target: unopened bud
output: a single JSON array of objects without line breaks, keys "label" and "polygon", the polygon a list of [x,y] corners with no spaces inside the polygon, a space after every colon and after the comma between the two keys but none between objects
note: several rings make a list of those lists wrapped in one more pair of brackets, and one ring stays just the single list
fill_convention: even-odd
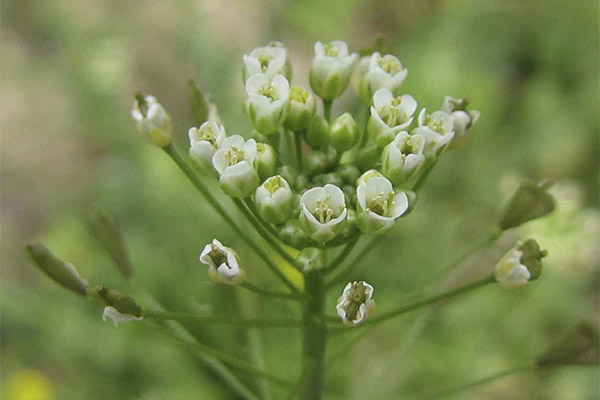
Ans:
[{"label": "unopened bud", "polygon": [[314,115],[309,124],[306,132],[304,136],[307,143],[314,149],[324,149],[328,145],[329,135],[329,124],[322,116],[318,115]]},{"label": "unopened bud", "polygon": [[542,181],[538,183],[528,182],[522,183],[515,193],[507,203],[504,208],[500,222],[500,228],[504,230],[519,226],[527,222],[544,216],[554,210],[555,204],[554,198],[548,193],[548,189],[552,186],[553,182],[549,181]]},{"label": "unopened bud", "polygon": [[96,292],[100,298],[104,301],[106,305],[116,309],[119,313],[138,317],[142,317],[144,312],[141,306],[137,302],[137,301],[130,296],[109,288],[100,285],[96,287]]},{"label": "unopened bud", "polygon": [[263,143],[257,143],[257,150],[255,164],[258,173],[261,181],[262,181],[274,174],[276,167],[277,158],[276,153],[274,149],[271,145]]},{"label": "unopened bud", "polygon": [[160,147],[163,148],[169,145],[172,139],[172,128],[171,117],[157,101],[155,97],[151,96],[144,96],[140,94],[136,94],[136,100],[134,101],[131,113],[136,122],[138,131],[148,138],[151,142]]},{"label": "unopened bud", "polygon": [[522,286],[533,280],[537,279],[541,275],[542,264],[541,259],[547,255],[547,250],[541,250],[537,242],[533,239],[529,239],[524,242],[518,242],[516,246],[507,252],[494,268],[494,276],[497,282],[506,287],[514,288]]},{"label": "unopened bud", "polygon": [[359,137],[360,130],[356,122],[350,113],[346,112],[335,119],[330,126],[329,135],[329,143],[338,151],[342,152],[351,148],[355,145]]},{"label": "unopened bud", "polygon": [[81,278],[73,265],[62,261],[49,251],[44,245],[38,244],[30,244],[25,247],[27,251],[35,263],[43,272],[60,285],[80,295],[86,296],[87,282]]},{"label": "unopened bud", "polygon": [[293,86],[290,90],[288,110],[286,119],[284,125],[288,128],[295,132],[298,132],[305,129],[311,121],[316,109],[316,102],[314,96],[304,88],[299,86]]}]

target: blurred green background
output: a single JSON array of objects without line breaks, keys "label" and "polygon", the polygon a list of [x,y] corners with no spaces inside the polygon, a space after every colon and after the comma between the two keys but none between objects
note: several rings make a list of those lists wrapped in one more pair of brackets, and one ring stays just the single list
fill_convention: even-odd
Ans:
[{"label": "blurred green background", "polygon": [[[444,95],[469,96],[482,116],[464,149],[447,153],[425,186],[414,214],[402,220],[352,278],[365,279],[375,286],[378,309],[385,310],[409,300],[423,288],[453,286],[490,267],[516,239],[533,235],[549,252],[541,279],[515,292],[492,286],[439,306],[380,325],[335,363],[327,374],[327,399],[414,399],[532,360],[583,320],[598,325],[599,281],[598,203],[599,105],[599,4],[593,0],[437,1],[348,0],[270,1],[7,0],[2,3],[2,124],[1,339],[2,398],[7,400],[94,399],[236,399],[192,354],[170,344],[142,322],[114,326],[101,322],[101,308],[76,298],[53,284],[25,259],[23,248],[26,242],[43,241],[60,257],[74,264],[88,280],[131,292],[89,231],[84,216],[91,203],[110,209],[126,237],[139,284],[171,310],[211,309],[233,316],[242,301],[261,315],[298,315],[298,310],[284,302],[240,298],[208,282],[206,271],[196,260],[202,246],[215,236],[238,249],[254,282],[273,283],[271,276],[246,246],[215,216],[168,158],[139,138],[129,114],[134,90],[156,95],[173,116],[177,143],[185,150],[190,119],[185,84],[191,76],[216,104],[230,134],[249,134],[250,124],[243,114],[242,55],[271,40],[280,40],[288,47],[294,66],[294,83],[305,85],[315,40],[346,40],[354,51],[372,45],[381,34],[389,52],[397,55],[410,72],[403,88],[430,110],[441,106]],[[597,399],[599,391],[598,369],[574,367],[512,376],[449,398],[472,399]],[[503,202],[520,180],[554,178],[558,207],[554,214],[505,235],[494,247],[479,253],[443,280],[443,268],[479,240],[493,225]],[[292,379],[299,374],[300,334],[287,330],[264,330],[262,339],[268,369]],[[190,326],[207,343],[247,357],[241,333],[230,328]],[[334,105],[334,113],[358,107],[356,94],[351,90]],[[328,308],[331,315],[342,285],[332,293]],[[331,339],[332,351],[352,336]]]}]

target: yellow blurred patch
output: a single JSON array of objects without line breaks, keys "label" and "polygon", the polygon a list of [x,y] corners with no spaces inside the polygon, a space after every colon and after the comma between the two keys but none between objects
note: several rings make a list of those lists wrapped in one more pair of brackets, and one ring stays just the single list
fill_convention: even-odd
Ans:
[{"label": "yellow blurred patch", "polygon": [[[301,273],[275,252],[271,252],[271,256],[275,262],[277,266],[283,274],[295,287],[301,291],[303,291],[304,287],[304,279],[302,273]],[[300,251],[293,248],[285,246],[285,248],[295,259]]]},{"label": "yellow blurred patch", "polygon": [[5,400],[51,400],[55,399],[53,387],[49,379],[42,373],[36,370],[20,370],[13,374],[6,382],[6,396]]}]

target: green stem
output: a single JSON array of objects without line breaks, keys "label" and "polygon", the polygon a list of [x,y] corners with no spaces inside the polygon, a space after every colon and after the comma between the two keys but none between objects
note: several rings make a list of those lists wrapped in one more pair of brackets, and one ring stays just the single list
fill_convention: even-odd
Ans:
[{"label": "green stem", "polygon": [[[240,210],[244,215],[253,225],[258,224],[266,231],[277,240],[279,235],[276,229],[272,225],[268,223],[263,219],[259,215],[255,205],[250,198],[246,198],[242,201],[250,212],[248,215],[248,211],[243,209],[244,206],[236,204]],[[269,237],[269,242],[272,239]]]},{"label": "green stem", "polygon": [[296,294],[273,291],[261,288],[257,286],[246,281],[238,285],[248,290],[258,294],[267,296],[299,301],[301,298],[301,296]]},{"label": "green stem", "polygon": [[331,120],[331,112],[332,108],[333,100],[327,100],[323,99],[323,103],[324,117],[327,122],[330,122]]},{"label": "green stem", "polygon": [[[361,136],[358,147],[359,149],[365,147],[368,142],[369,136],[367,131],[368,123],[370,116],[370,111],[369,107],[361,107],[361,115],[363,113],[364,113],[365,116],[363,125],[363,129],[361,133]],[[363,112],[362,111],[362,110],[366,110],[366,112]]]},{"label": "green stem", "polygon": [[502,234],[502,230],[496,230],[491,232],[487,238],[474,246],[467,251],[465,253],[443,269],[443,275],[445,275],[461,264],[472,255],[476,252],[486,247],[492,243],[499,238]]},{"label": "green stem", "polygon": [[438,159],[435,160],[427,163],[425,169],[418,178],[416,182],[413,185],[411,189],[412,191],[417,192],[421,188],[425,181],[428,176],[435,165],[437,163]]},{"label": "green stem", "polygon": [[345,259],[349,256],[352,250],[357,243],[359,238],[357,238],[346,245],[339,253],[336,258],[329,263],[324,269],[324,273],[329,273],[343,263]]},{"label": "green stem", "polygon": [[236,319],[229,319],[218,317],[203,316],[195,314],[170,312],[157,310],[147,310],[144,316],[147,318],[155,320],[173,320],[181,322],[200,322],[222,324],[238,326],[264,328],[275,327],[286,328],[297,327],[301,327],[302,323],[300,321],[288,319],[275,320],[255,319],[250,320]]},{"label": "green stem", "polygon": [[[356,326],[355,329],[379,323],[428,305],[439,302],[454,296],[470,291],[488,284],[496,282],[494,276],[490,274],[490,276],[454,289],[444,293],[422,300],[407,304],[399,308],[376,316],[366,320],[359,325]],[[338,331],[351,331],[353,330],[343,327],[339,327],[330,329],[331,332]]]},{"label": "green stem", "polygon": [[232,228],[259,256],[271,270],[287,286],[294,292],[298,292],[298,290],[285,276],[277,266],[249,235],[239,226],[221,205],[217,199],[213,196],[196,173],[177,151],[173,144],[164,148],[165,151],[185,174],[213,208]]},{"label": "green stem", "polygon": [[381,242],[381,236],[375,236],[356,257],[353,261],[348,264],[345,268],[340,271],[326,283],[326,290],[331,288],[348,277],[348,276],[356,267],[369,253],[369,252],[375,248],[377,243]]},{"label": "green stem", "polygon": [[303,172],[303,161],[302,140],[303,133],[304,132],[300,131],[298,132],[294,132],[295,140],[295,147],[296,157],[298,172],[301,173]]},{"label": "green stem", "polygon": [[191,342],[176,336],[166,330],[161,330],[162,333],[176,342],[181,345],[194,350],[201,354],[205,354],[215,358],[237,370],[244,372],[248,374],[264,378],[274,383],[284,387],[290,387],[294,383],[286,379],[274,375],[266,371],[262,370],[247,362],[236,357],[227,354],[207,346],[199,342]]},{"label": "green stem", "polygon": [[243,201],[239,199],[234,199],[234,203],[261,236],[270,246],[276,252],[293,267],[296,268],[295,258],[290,255],[284,248],[279,245],[277,234],[276,232],[270,232],[261,222],[262,220],[255,216],[251,211],[254,207],[250,199],[247,198]]},{"label": "green stem", "polygon": [[327,331],[325,323],[320,317],[324,312],[326,293],[324,289],[322,274],[318,271],[310,271],[305,274],[305,300],[303,308],[303,320],[304,326],[302,350],[304,377],[300,388],[299,399],[304,400],[321,400],[322,396],[324,375],[324,367],[327,335]]},{"label": "green stem", "polygon": [[519,367],[508,369],[470,383],[453,389],[419,398],[419,400],[432,400],[444,398],[478,386],[482,385],[509,375],[524,372],[533,369],[533,365],[525,365]]}]

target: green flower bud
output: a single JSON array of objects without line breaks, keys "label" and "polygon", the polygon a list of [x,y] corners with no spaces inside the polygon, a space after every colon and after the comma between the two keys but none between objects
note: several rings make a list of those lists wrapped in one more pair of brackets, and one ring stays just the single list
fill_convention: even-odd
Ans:
[{"label": "green flower bud", "polygon": [[360,171],[356,165],[345,163],[347,164],[342,164],[338,167],[337,172],[341,177],[344,183],[352,185],[356,182],[360,175]]},{"label": "green flower bud", "polygon": [[79,276],[75,268],[72,264],[64,262],[51,253],[44,245],[38,244],[30,244],[25,247],[27,251],[35,263],[43,272],[60,285],[80,295],[86,296],[87,282]]},{"label": "green flower bud", "polygon": [[300,268],[305,272],[323,269],[326,265],[327,261],[325,252],[321,249],[312,247],[309,247],[301,250],[296,259],[296,265]]},{"label": "green flower bud", "polygon": [[499,224],[501,229],[504,230],[519,226],[527,222],[544,216],[554,210],[555,204],[554,198],[546,191],[552,186],[553,182],[549,181],[543,181],[538,183],[528,182],[522,183],[515,193],[505,206]]},{"label": "green flower bud", "polygon": [[171,117],[157,101],[155,97],[151,96],[144,96],[140,94],[136,94],[136,99],[133,104],[131,114],[136,122],[138,131],[150,140],[154,144],[162,148],[168,146],[172,140],[172,126]]},{"label": "green flower bud", "polygon": [[279,238],[285,243],[291,246],[299,248],[299,247],[303,247],[310,242],[309,238],[301,227],[298,218],[293,220],[289,220],[283,225],[279,229]]},{"label": "green flower bud", "polygon": [[267,179],[262,185],[258,187],[255,193],[255,200],[260,216],[265,220],[273,224],[280,224],[285,222],[290,216],[292,209],[293,194],[287,181],[278,174]]},{"label": "green flower bud", "polygon": [[104,301],[106,305],[112,307],[122,314],[130,315],[141,318],[144,312],[141,306],[130,296],[109,288],[100,285],[96,287],[96,292],[100,298]]},{"label": "green flower bud", "polygon": [[275,171],[276,167],[276,153],[273,147],[268,144],[262,143],[257,143],[257,152],[256,156],[255,165],[261,181],[273,175]]},{"label": "green flower bud", "polygon": [[306,157],[305,162],[305,166],[310,173],[314,175],[318,174],[323,173],[329,168],[329,160],[326,154],[322,151],[313,151]]},{"label": "green flower bud", "polygon": [[378,146],[374,145],[370,145],[361,149],[359,152],[357,160],[358,166],[361,170],[368,170],[375,167],[378,162],[380,162],[381,155],[382,151]]},{"label": "green flower bud", "polygon": [[314,149],[324,149],[328,145],[329,133],[329,124],[322,116],[318,115],[314,115],[309,124],[307,130],[305,134],[305,139],[308,144]]},{"label": "green flower bud", "polygon": [[296,179],[295,185],[294,187],[297,191],[301,191],[308,188],[309,182],[310,184],[309,177],[305,174],[299,174]]},{"label": "green flower bud", "polygon": [[335,41],[325,44],[321,42],[315,43],[315,56],[312,61],[309,78],[312,90],[321,98],[327,100],[332,100],[339,97],[347,88],[351,74],[353,65],[358,57],[355,53],[349,54],[347,44],[341,41]]},{"label": "green flower bud", "polygon": [[311,121],[316,109],[316,102],[314,96],[304,88],[299,86],[293,86],[290,90],[289,98],[290,98],[287,115],[284,125],[289,129],[295,132],[298,132],[305,129]]},{"label": "green flower bud", "polygon": [[284,165],[276,169],[277,176],[278,175],[279,175],[285,179],[291,187],[295,186],[297,177],[298,175],[298,171],[294,168],[288,165]]},{"label": "green flower bud", "polygon": [[88,212],[88,219],[93,230],[98,239],[109,254],[125,278],[130,278],[133,274],[133,272],[126,246],[120,231],[112,217],[106,210],[93,206]]},{"label": "green flower bud", "polygon": [[343,181],[339,174],[335,173],[331,172],[333,173],[327,173],[323,175],[322,179],[322,183],[325,184],[331,184],[335,185],[339,187],[343,186]]},{"label": "green flower bud", "polygon": [[522,286],[533,280],[537,279],[541,275],[542,264],[541,259],[547,255],[547,250],[541,250],[537,242],[533,239],[529,239],[524,242],[518,242],[515,247],[508,251],[502,258],[495,267],[494,272],[494,276],[497,282],[506,287],[513,288]]},{"label": "green flower bud", "polygon": [[360,130],[356,122],[350,113],[346,112],[338,117],[332,122],[329,133],[329,143],[338,151],[342,152],[351,148],[357,143],[359,136]]}]

